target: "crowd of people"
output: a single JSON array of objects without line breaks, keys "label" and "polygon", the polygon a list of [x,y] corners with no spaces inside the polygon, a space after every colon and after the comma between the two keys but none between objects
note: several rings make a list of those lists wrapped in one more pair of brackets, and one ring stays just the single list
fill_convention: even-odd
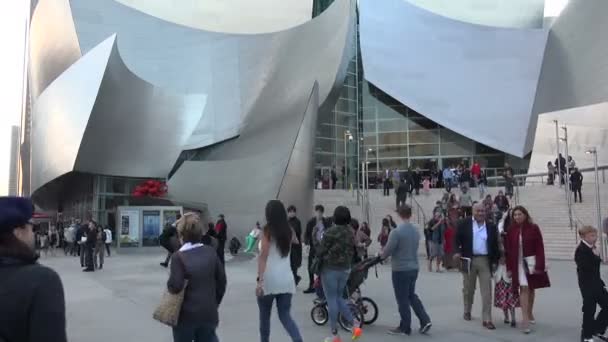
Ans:
[{"label": "crowd of people", "polygon": [[[366,258],[390,259],[393,289],[400,317],[399,325],[387,332],[396,335],[410,335],[412,331],[411,309],[418,318],[420,334],[428,333],[433,324],[421,298],[416,294],[416,284],[419,274],[418,248],[421,236],[417,227],[409,221],[413,211],[404,203],[397,208],[398,223],[390,215],[384,219],[378,237],[381,249],[376,257],[369,254],[372,231],[367,223],[359,223],[345,206],[338,206],[331,217],[326,217],[324,207],[318,204],[303,233],[295,206],[285,207],[281,201],[271,199],[265,208],[266,223],[260,228],[257,276],[255,290],[259,312],[259,333],[261,342],[269,341],[271,308],[276,303],[279,319],[292,341],[304,341],[298,325],[291,314],[292,300],[301,279],[297,272],[302,263],[303,245],[308,247],[309,286],[304,293],[318,293],[315,283],[320,285],[329,313],[329,342],[339,342],[338,317],[346,321],[355,340],[362,335],[360,318],[353,315],[343,294],[353,267]],[[493,305],[504,313],[504,322],[528,334],[533,332],[536,321],[534,310],[536,290],[550,286],[541,230],[523,206],[511,206],[508,197],[501,193],[494,198],[488,195],[480,202],[466,197],[468,189],[463,188],[460,198],[449,192],[440,200],[424,230],[430,271],[443,268],[459,270],[463,281],[463,320],[471,321],[477,282],[481,293],[482,327],[495,330],[492,312]],[[37,263],[36,240],[32,222],[33,207],[30,199],[0,196],[0,301],[0,338],[4,341],[49,341],[65,342],[65,306],[61,281],[54,271]],[[216,331],[219,320],[219,311],[227,286],[222,239],[229,229],[222,214],[215,225],[206,223],[198,214],[189,212],[164,229],[161,243],[171,253],[162,265],[170,268],[166,291],[182,298],[177,319],[172,327],[174,342],[219,341]],[[581,339],[586,342],[608,339],[604,334],[608,325],[608,293],[600,276],[596,228],[584,226],[579,232],[582,240],[575,253],[579,285],[583,299],[583,320]],[[84,271],[102,270],[107,238],[105,231],[90,219],[86,224],[75,223],[67,230],[75,232],[71,251],[80,249]],[[521,308],[521,323],[516,321],[516,308]],[[595,314],[598,304],[602,310],[596,318]]]},{"label": "crowd of people", "polygon": [[71,223],[58,222],[57,225],[52,224],[48,227],[42,228],[40,224],[35,224],[34,228],[35,248],[40,256],[56,256],[57,250],[62,250],[64,255],[80,257],[82,268],[87,262],[87,249],[90,248],[94,258],[93,263],[102,269],[104,258],[104,250],[108,257],[111,255],[111,247],[113,239],[113,233],[109,226],[103,227],[91,220],[83,223],[79,220],[75,220]]},{"label": "crowd of people", "polygon": [[574,160],[570,155],[566,160],[560,152],[559,157],[555,159],[555,164],[548,160],[547,167],[547,185],[555,185],[555,179],[559,178],[559,184],[565,185],[566,179],[569,181],[570,189],[569,189],[573,194],[575,203],[583,203],[582,195],[583,177]]},{"label": "crowd of people", "polygon": [[[489,193],[480,201],[474,201],[468,193],[468,188],[460,186],[461,195],[446,190],[441,200],[437,201],[430,220],[425,226],[424,233],[426,242],[429,271],[441,272],[442,268],[459,271],[463,274],[463,285],[464,319],[470,322],[472,305],[477,281],[482,295],[482,321],[484,327],[491,330],[495,329],[491,313],[492,303],[503,311],[505,323],[516,328],[515,307],[522,307],[522,330],[526,333],[530,333],[535,322],[533,311],[535,296],[535,290],[550,286],[545,260],[544,245],[541,230],[532,220],[527,210],[521,206],[512,207],[510,199],[501,189],[494,198]],[[494,295],[492,297],[492,282],[494,278]]]},{"label": "crowd of people", "polygon": [[[381,173],[379,182],[383,185],[383,196],[390,196],[391,189],[394,189],[396,209],[402,204],[406,202],[408,196],[417,195],[421,193],[429,196],[431,188],[444,188],[447,193],[451,195],[453,188],[458,188],[464,194],[468,194],[472,197],[471,188],[476,188],[480,199],[483,199],[488,185],[488,179],[485,171],[478,162],[474,162],[471,167],[467,167],[463,164],[446,166],[442,171],[436,170],[432,170],[423,172],[418,168],[415,170],[409,169],[402,173],[398,169],[391,170],[387,169]],[[513,168],[506,162],[501,174],[504,182],[504,193],[507,197],[512,198],[514,194],[515,176]]]}]

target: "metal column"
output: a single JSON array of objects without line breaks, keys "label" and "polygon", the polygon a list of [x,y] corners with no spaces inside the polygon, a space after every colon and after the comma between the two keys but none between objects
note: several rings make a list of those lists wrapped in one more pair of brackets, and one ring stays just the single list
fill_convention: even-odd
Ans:
[{"label": "metal column", "polygon": [[606,247],[604,241],[604,234],[602,226],[602,222],[601,207],[600,199],[599,178],[598,163],[597,150],[595,147],[590,150],[586,152],[593,154],[594,161],[595,181],[596,208],[597,219],[597,223],[599,231],[599,237],[601,246],[600,251],[602,260],[605,261],[606,255]]},{"label": "metal column", "polygon": [[570,187],[570,180],[569,178],[570,174],[569,163],[568,138],[568,134],[567,127],[563,125],[564,134],[565,134],[563,139],[565,143],[566,172],[565,176],[566,194],[566,198],[567,202],[569,219],[570,228],[572,231],[574,224],[573,226],[572,203],[572,193]]},{"label": "metal column", "polygon": [[558,184],[561,189],[562,184],[561,183],[561,166],[559,162],[560,160],[559,156],[560,154],[560,142],[558,120],[553,120],[555,124],[556,142],[556,159],[558,162],[556,166],[558,171]]}]

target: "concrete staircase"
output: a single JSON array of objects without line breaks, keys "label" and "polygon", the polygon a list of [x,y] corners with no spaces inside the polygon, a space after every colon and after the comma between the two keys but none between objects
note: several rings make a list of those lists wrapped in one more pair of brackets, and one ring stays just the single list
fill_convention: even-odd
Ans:
[{"label": "concrete staircase", "polygon": [[[575,228],[570,228],[566,198],[564,189],[554,186],[535,185],[519,188],[518,203],[527,208],[534,221],[542,228],[547,257],[553,259],[572,260],[574,249],[578,243],[576,228],[585,225],[597,226],[594,184],[585,184],[583,190],[583,203],[573,204],[573,224]],[[344,205],[350,208],[353,216],[359,219],[364,217],[361,205],[357,205],[357,198],[356,193],[339,190],[315,190],[315,203],[324,204],[327,215],[331,215],[336,206]],[[372,239],[376,238],[380,228],[382,219],[389,214],[395,216],[395,198],[392,190],[390,196],[386,197],[382,195],[382,190],[370,189],[370,225],[373,233]],[[415,196],[415,203],[408,199],[413,209],[413,221],[422,228],[424,224],[424,219],[429,220],[435,202],[441,198],[443,190],[439,189],[432,189],[430,194]],[[602,209],[602,217],[608,216],[608,184],[601,184],[600,190]],[[495,196],[501,188],[488,188],[486,192]],[[471,189],[475,199],[478,193],[476,189]],[[459,190],[453,190],[458,194]],[[421,246],[421,251],[425,250]]]}]

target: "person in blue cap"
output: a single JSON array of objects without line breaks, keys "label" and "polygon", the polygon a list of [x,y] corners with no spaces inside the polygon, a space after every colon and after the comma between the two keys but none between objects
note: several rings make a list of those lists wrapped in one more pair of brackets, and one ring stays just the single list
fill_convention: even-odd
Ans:
[{"label": "person in blue cap", "polygon": [[15,342],[67,342],[66,331],[65,306],[63,285],[57,273],[49,268],[38,264],[35,249],[35,238],[32,221],[33,211],[33,205],[30,199],[16,197],[0,197],[0,341]]}]

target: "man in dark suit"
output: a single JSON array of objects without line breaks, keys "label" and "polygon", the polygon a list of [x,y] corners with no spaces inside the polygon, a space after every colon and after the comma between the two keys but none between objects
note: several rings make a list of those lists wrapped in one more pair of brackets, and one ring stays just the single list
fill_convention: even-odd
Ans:
[{"label": "man in dark suit", "polygon": [[402,204],[405,204],[407,199],[407,193],[409,192],[409,188],[407,184],[405,183],[404,179],[401,179],[399,184],[396,190],[396,210],[398,210]]},{"label": "man in dark suit", "polygon": [[[605,287],[606,286],[600,275],[600,266],[602,261],[596,244],[598,231],[593,227],[585,226],[579,230],[581,241],[575,252],[575,260],[577,267],[578,282],[583,300],[583,305],[582,309],[583,313],[582,334],[581,341],[593,341],[593,336],[602,341],[608,341],[608,337],[604,335],[608,326],[608,293]],[[596,308],[599,304],[601,310],[597,318],[595,316]]]},{"label": "man in dark suit", "polygon": [[390,196],[390,189],[392,185],[390,178],[385,176],[383,179],[383,195],[386,196]]},{"label": "man in dark suit", "polygon": [[311,267],[315,257],[315,251],[316,247],[320,242],[320,238],[323,234],[325,230],[330,228],[332,224],[331,219],[324,217],[324,207],[321,205],[315,205],[315,216],[307,222],[305,234],[305,243],[309,248],[308,263],[309,283],[309,287],[303,293],[314,293],[315,289],[313,288],[314,280],[314,275],[311,269]]},{"label": "man in dark suit", "polygon": [[580,172],[578,168],[575,168],[573,172],[571,173],[570,177],[571,189],[574,194],[574,198],[575,204],[577,201],[577,194],[578,196],[578,202],[582,202],[582,194],[581,192],[583,180],[583,176],[581,172]]},{"label": "man in dark suit", "polygon": [[292,242],[290,256],[290,262],[292,271],[296,285],[297,286],[302,278],[298,274],[298,270],[301,266],[302,262],[302,242],[301,238],[302,232],[301,222],[297,217],[297,210],[295,206],[291,205],[287,208],[288,216],[288,223],[292,228],[295,234],[297,239],[297,243]]},{"label": "man in dark suit", "polygon": [[458,223],[454,243],[455,253],[454,258],[461,261],[465,267],[463,267],[463,284],[464,320],[471,321],[471,310],[475,293],[477,278],[479,278],[480,289],[482,297],[483,326],[491,331],[495,329],[491,316],[492,304],[492,274],[501,259],[497,227],[490,222],[485,222],[485,209],[482,203],[476,203],[473,207],[473,218],[465,218]]}]

